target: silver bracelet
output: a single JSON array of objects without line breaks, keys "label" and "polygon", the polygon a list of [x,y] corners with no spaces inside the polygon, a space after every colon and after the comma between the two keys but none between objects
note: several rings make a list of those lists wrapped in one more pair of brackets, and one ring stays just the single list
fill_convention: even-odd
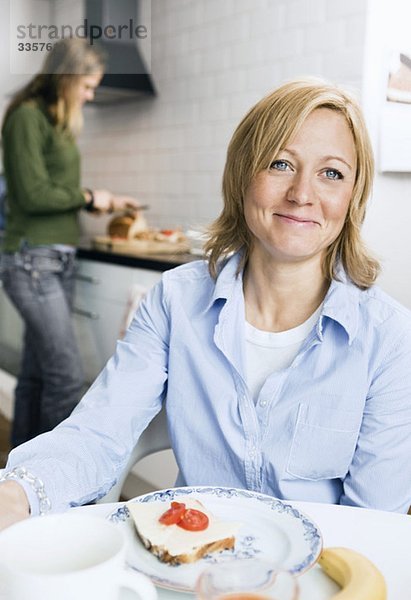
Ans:
[{"label": "silver bracelet", "polygon": [[16,481],[20,480],[28,483],[35,493],[39,502],[39,515],[42,516],[46,515],[51,509],[51,503],[45,491],[44,485],[41,479],[33,475],[24,467],[19,466],[4,474],[0,478],[0,483],[9,480],[14,480]]}]

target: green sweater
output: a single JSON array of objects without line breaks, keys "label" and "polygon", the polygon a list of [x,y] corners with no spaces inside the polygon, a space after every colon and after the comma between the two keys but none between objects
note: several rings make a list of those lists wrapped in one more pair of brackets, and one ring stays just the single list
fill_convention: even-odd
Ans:
[{"label": "green sweater", "polygon": [[3,129],[3,154],[4,170],[7,186],[7,208],[6,227],[3,251],[10,252],[17,251],[22,241],[26,241],[30,245],[42,245],[59,244],[78,245],[79,229],[78,212],[86,203],[80,187],[80,155],[76,144],[72,137],[58,130],[51,122],[41,105],[31,101],[17,107],[7,119]]}]

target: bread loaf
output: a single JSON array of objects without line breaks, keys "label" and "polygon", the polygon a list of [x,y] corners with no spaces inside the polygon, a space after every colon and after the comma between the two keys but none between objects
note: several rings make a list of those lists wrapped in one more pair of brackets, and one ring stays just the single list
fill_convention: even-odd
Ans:
[{"label": "bread loaf", "polygon": [[147,221],[139,210],[135,214],[129,213],[113,217],[108,224],[108,235],[113,238],[132,239],[139,233],[148,230]]}]

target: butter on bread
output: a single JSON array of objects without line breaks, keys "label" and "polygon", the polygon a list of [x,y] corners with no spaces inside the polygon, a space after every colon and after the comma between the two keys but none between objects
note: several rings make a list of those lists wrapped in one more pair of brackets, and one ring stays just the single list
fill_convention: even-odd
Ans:
[{"label": "butter on bread", "polygon": [[195,562],[208,553],[234,549],[235,537],[241,523],[220,520],[206,509],[200,501],[189,496],[178,497],[177,501],[185,504],[187,509],[195,509],[207,514],[209,521],[208,527],[202,531],[188,531],[176,525],[164,525],[159,522],[160,517],[169,508],[169,504],[160,501],[144,503],[129,502],[126,505],[133,519],[137,532],[145,547],[161,561],[173,565]]}]

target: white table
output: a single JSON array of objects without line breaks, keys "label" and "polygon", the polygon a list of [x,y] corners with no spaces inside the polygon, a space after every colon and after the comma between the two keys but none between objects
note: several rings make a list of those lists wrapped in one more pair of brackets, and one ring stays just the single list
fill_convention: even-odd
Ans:
[{"label": "white table", "polygon": [[[346,546],[363,554],[373,561],[383,574],[386,580],[388,591],[388,600],[409,600],[411,587],[411,516],[402,515],[378,511],[316,503],[300,502],[291,502],[294,506],[309,516],[320,527],[324,540],[324,546]],[[301,600],[327,600],[338,591],[338,587],[326,576],[318,565],[299,578],[301,595]],[[102,504],[72,509],[78,511],[90,511],[103,517],[114,511],[118,504]],[[190,594],[185,594],[159,589],[159,600],[188,600],[195,597]],[[124,593],[124,600],[133,598],[132,594]]]}]

